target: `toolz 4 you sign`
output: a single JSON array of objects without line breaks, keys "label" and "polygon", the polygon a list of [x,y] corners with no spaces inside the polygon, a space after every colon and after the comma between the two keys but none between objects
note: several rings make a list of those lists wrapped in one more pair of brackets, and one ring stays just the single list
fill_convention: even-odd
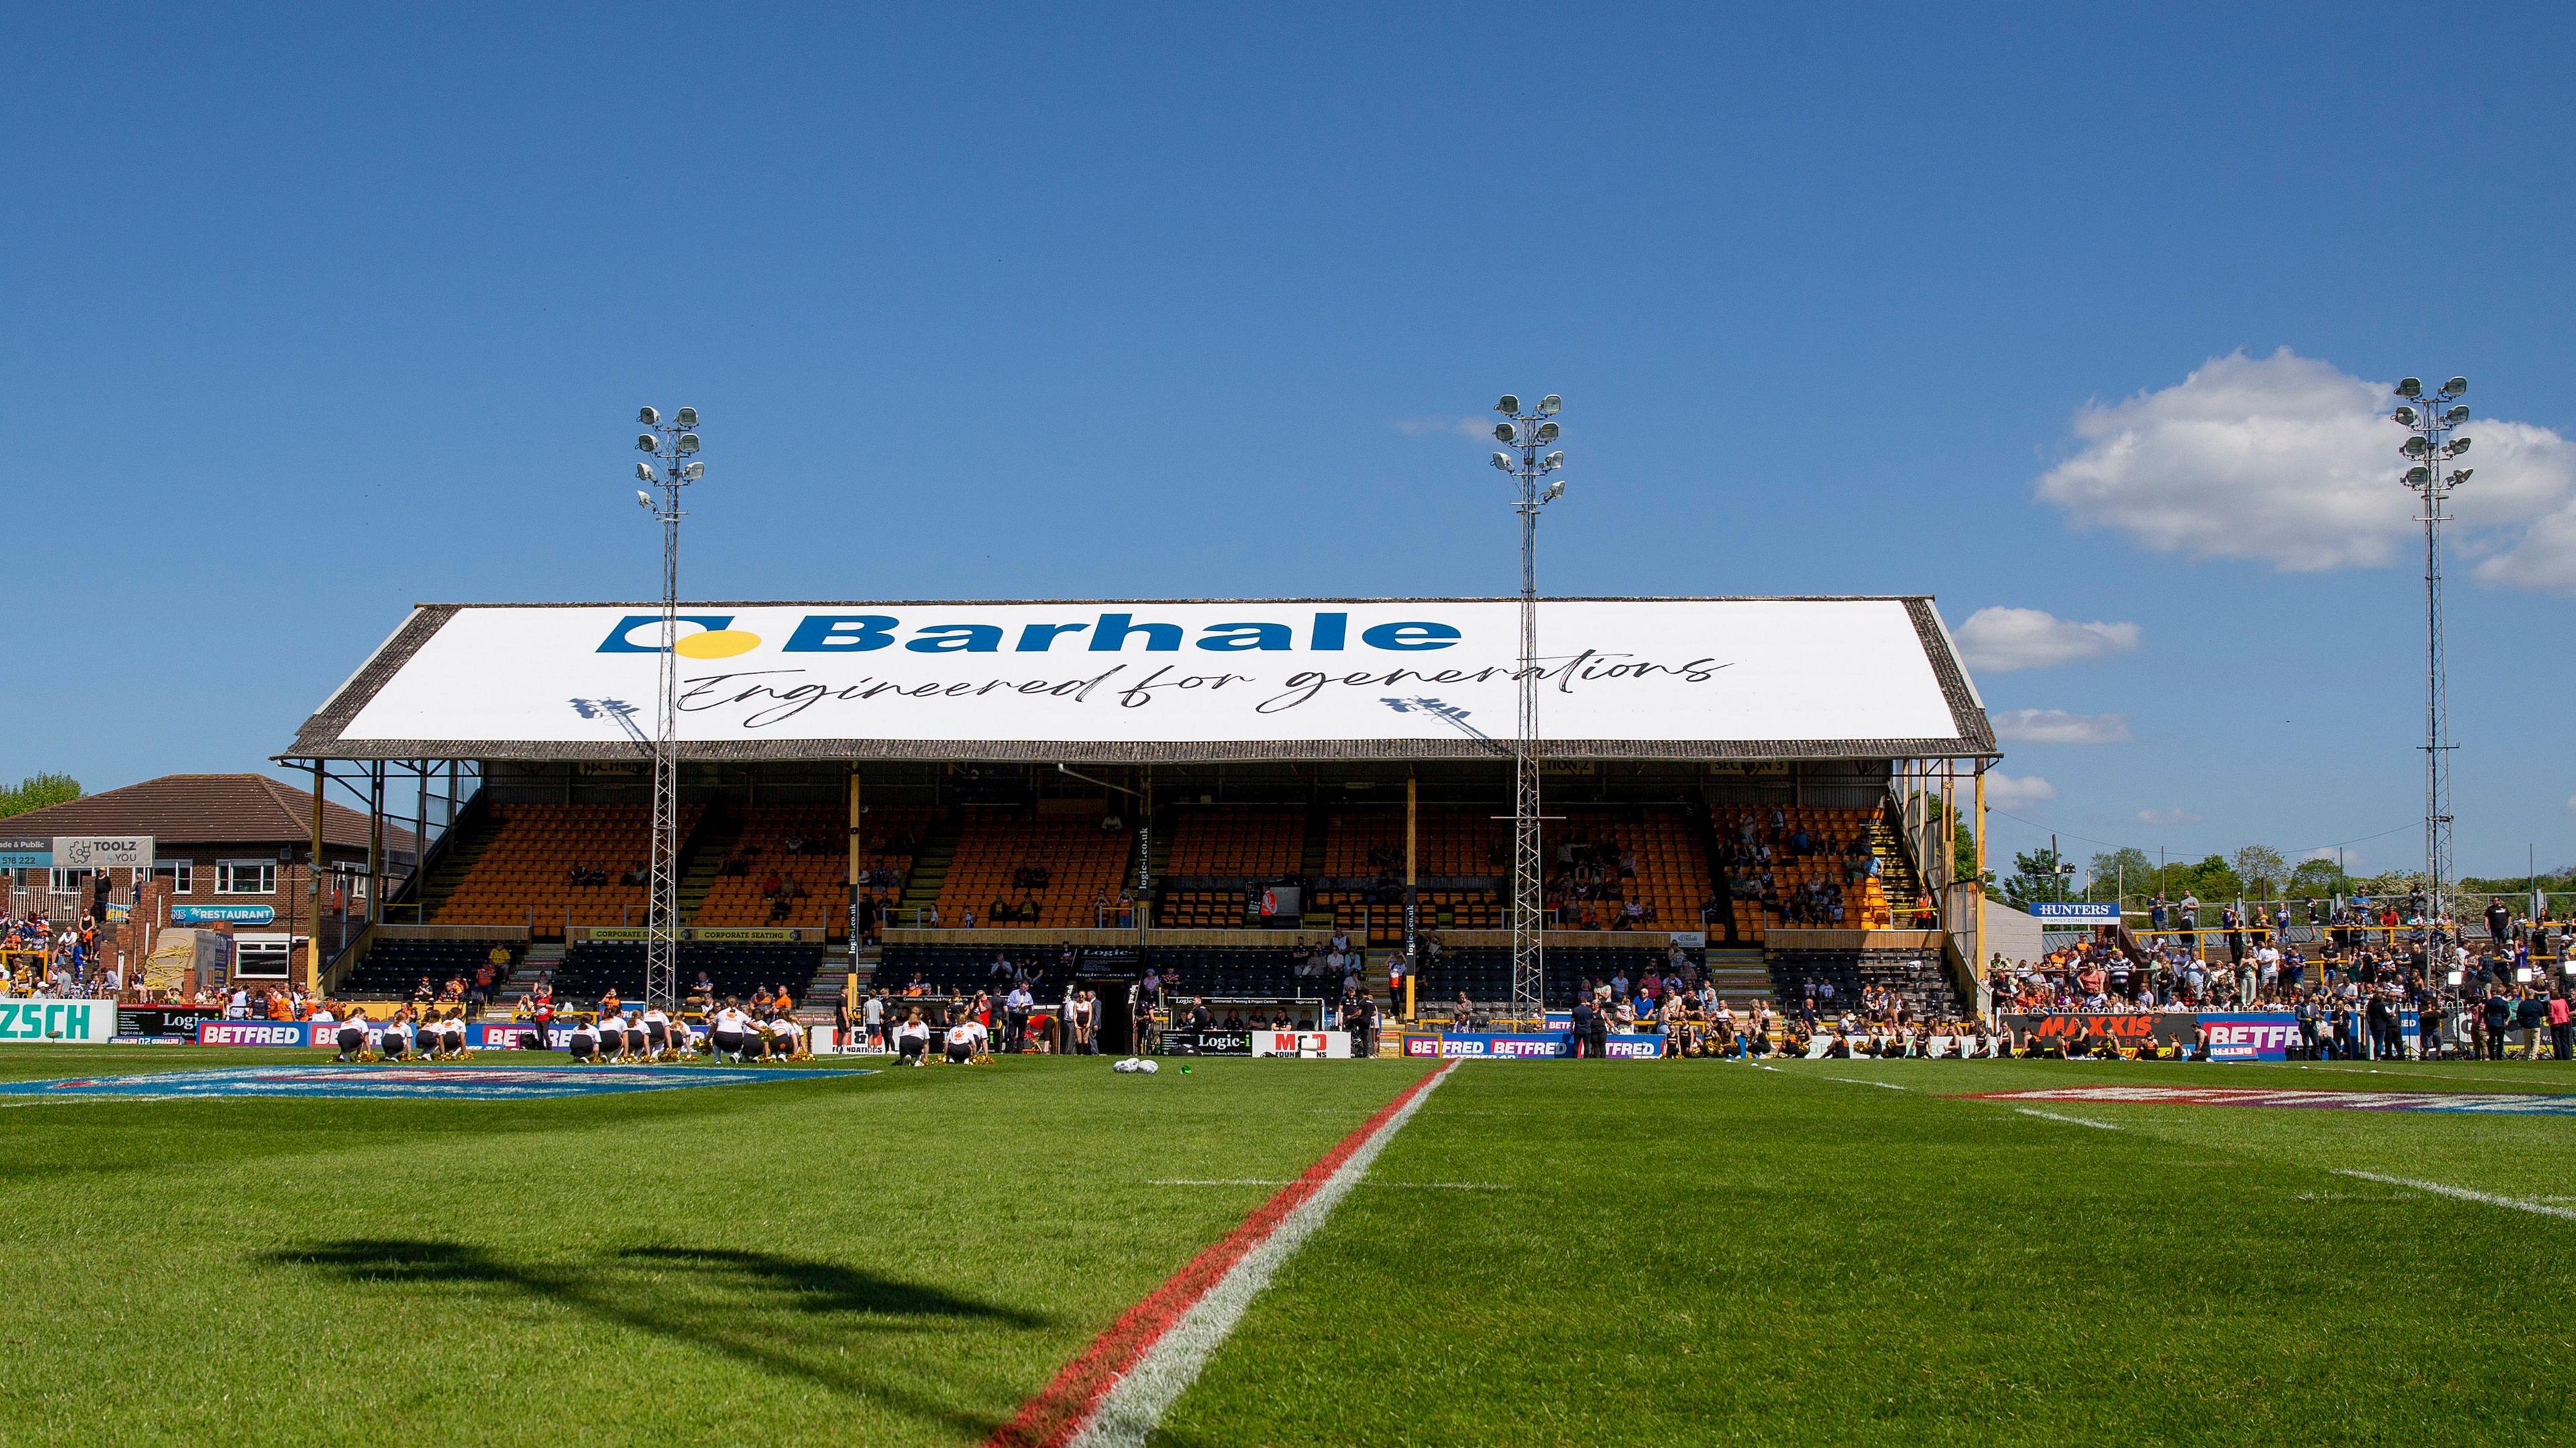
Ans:
[{"label": "toolz 4 you sign", "polygon": [[[1425,753],[1487,754],[1512,731],[1518,662],[1517,604],[1507,600],[688,605],[681,614],[679,708],[684,742],[711,745],[853,740],[919,755],[922,742],[1147,744],[1419,741]],[[1952,749],[1985,731],[1928,599],[1558,599],[1542,604],[1538,663],[1549,738],[1611,745],[1716,742],[1913,743]],[[423,609],[305,730],[303,745],[351,750],[428,741],[630,749],[649,717],[660,644],[658,615],[628,606],[439,606]]]}]

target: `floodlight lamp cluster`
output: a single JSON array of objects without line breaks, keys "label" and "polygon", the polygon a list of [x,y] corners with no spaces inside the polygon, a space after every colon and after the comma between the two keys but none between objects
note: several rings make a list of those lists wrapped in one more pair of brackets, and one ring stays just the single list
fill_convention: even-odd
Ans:
[{"label": "floodlight lamp cluster", "polygon": [[[666,422],[657,407],[639,407],[636,421],[645,429],[635,437],[635,449],[649,456],[635,465],[637,481],[672,490],[705,477],[705,464],[696,457],[702,446],[698,432],[699,414],[694,407],[679,407]],[[649,511],[657,509],[650,492],[638,490],[638,503]]]},{"label": "floodlight lamp cluster", "polygon": [[2411,465],[2401,474],[2404,485],[2419,490],[2445,491],[2471,477],[2472,469],[2458,468],[2439,474],[2436,467],[2469,451],[2473,439],[2451,433],[2470,418],[2470,408],[2457,401],[2468,390],[2465,376],[2453,376],[2429,397],[2420,378],[2403,377],[2393,391],[2403,402],[2392,410],[2390,418],[2411,433],[2398,450]]},{"label": "floodlight lamp cluster", "polygon": [[1539,451],[1553,446],[1561,437],[1561,425],[1554,420],[1564,404],[1561,395],[1550,393],[1539,399],[1534,408],[1526,411],[1518,394],[1502,394],[1493,407],[1504,418],[1493,426],[1492,437],[1510,451],[1496,451],[1489,456],[1489,465],[1525,484],[1521,507],[1541,505],[1564,495],[1564,481],[1559,479],[1540,491],[1536,480],[1561,469],[1566,462],[1563,450]]}]

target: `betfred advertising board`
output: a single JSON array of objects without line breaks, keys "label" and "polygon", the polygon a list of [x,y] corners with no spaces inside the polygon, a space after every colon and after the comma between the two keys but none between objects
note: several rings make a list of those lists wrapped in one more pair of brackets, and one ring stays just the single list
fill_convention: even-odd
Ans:
[{"label": "betfred advertising board", "polygon": [[117,1023],[115,1002],[108,1000],[34,998],[26,999],[0,999],[0,1043],[34,1042],[63,1044],[104,1043],[114,1038]]},{"label": "betfred advertising board", "polygon": [[311,1023],[298,1021],[212,1020],[199,1024],[197,1035],[197,1044],[212,1046],[281,1047],[309,1047],[314,1045]]},{"label": "betfred advertising board", "polygon": [[2290,1049],[2299,1042],[2300,1029],[2296,1016],[2286,1013],[2203,1013],[2196,1018],[2211,1061],[2286,1061]]},{"label": "betfred advertising board", "polygon": [[1569,1037],[1559,1034],[1444,1033],[1438,1036],[1418,1035],[1404,1037],[1403,1043],[1406,1056],[1454,1059],[1546,1059],[1572,1055]]}]

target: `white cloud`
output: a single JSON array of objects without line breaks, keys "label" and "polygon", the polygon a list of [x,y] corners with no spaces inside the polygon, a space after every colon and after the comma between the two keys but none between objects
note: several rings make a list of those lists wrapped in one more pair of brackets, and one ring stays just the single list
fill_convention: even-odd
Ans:
[{"label": "white cloud", "polygon": [[2576,795],[2571,795],[2566,804],[2566,808],[2570,814],[2576,814]]},{"label": "white cloud", "polygon": [[[2263,359],[2238,353],[2211,359],[2176,386],[2082,409],[2072,425],[2080,450],[2037,480],[2037,497],[2064,509],[2078,526],[2115,528],[2157,551],[2268,562],[2286,572],[2391,564],[2420,533],[2414,495],[2400,484],[2402,430],[2385,418],[2395,401],[2388,384],[2367,381],[2284,348]],[[2472,420],[2474,476],[2453,499],[2464,553],[2481,559],[2475,576],[2500,586],[2576,592],[2576,444],[2546,428],[2516,422]]]},{"label": "white cloud", "polygon": [[1492,421],[1486,417],[1434,415],[1399,419],[1393,424],[1399,432],[1410,437],[1454,435],[1490,440]]},{"label": "white cloud", "polygon": [[1998,740],[2005,743],[2044,745],[2096,745],[2129,742],[2132,737],[2125,714],[2081,715],[2058,709],[2022,709],[1996,712],[1989,716]]},{"label": "white cloud", "polygon": [[2349,849],[2339,850],[2335,847],[2329,846],[2309,850],[2301,860],[2340,861],[2348,873],[2367,874],[2366,857],[2363,852]]},{"label": "white cloud", "polygon": [[1956,631],[1964,661],[1971,669],[1991,673],[2052,666],[2136,651],[2141,633],[2136,623],[2080,622],[2060,619],[2040,609],[1989,606],[1970,615]]},{"label": "white cloud", "polygon": [[2185,826],[2201,823],[2204,817],[2200,814],[2177,808],[2167,809],[2150,808],[2139,811],[2135,817],[2140,823],[2153,826]]},{"label": "white cloud", "polygon": [[2058,794],[2056,787],[2044,778],[2037,776],[2013,777],[1994,770],[1985,775],[1986,802],[1991,807],[2007,809],[2027,807],[2056,798]]}]

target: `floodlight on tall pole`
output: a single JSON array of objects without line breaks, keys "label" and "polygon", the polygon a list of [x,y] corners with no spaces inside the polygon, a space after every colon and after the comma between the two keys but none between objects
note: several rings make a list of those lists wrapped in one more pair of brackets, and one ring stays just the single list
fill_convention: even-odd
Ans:
[{"label": "floodlight on tall pole", "polygon": [[2452,490],[2469,479],[2473,470],[2448,465],[2469,448],[2471,439],[2454,433],[2469,418],[2469,408],[2458,400],[2468,387],[2465,377],[2453,376],[2428,397],[2419,378],[2405,377],[2394,390],[2400,400],[2390,417],[2410,434],[2398,449],[2406,465],[2400,481],[2418,495],[2425,534],[2426,706],[2425,904],[2421,934],[2428,977],[2443,966],[2433,958],[2443,939],[2446,887],[2452,883],[2452,826],[2449,754],[2455,746],[2448,737],[2445,629],[2441,574],[2441,526],[2448,518],[2445,507]]},{"label": "floodlight on tall pole", "polygon": [[1543,508],[1564,494],[1561,478],[1541,489],[1540,480],[1563,467],[1565,454],[1552,448],[1562,431],[1556,421],[1563,399],[1550,393],[1526,411],[1516,395],[1506,394],[1494,406],[1503,419],[1494,426],[1493,435],[1507,450],[1493,453],[1491,464],[1511,477],[1515,490],[1513,509],[1520,519],[1520,632],[1514,748],[1515,780],[1512,903],[1512,1016],[1534,1030],[1544,1023],[1543,856],[1538,708],[1539,681],[1535,547],[1537,519]]},{"label": "floodlight on tall pole", "polygon": [[653,756],[652,836],[648,885],[645,993],[647,1005],[671,1011],[677,1004],[677,867],[679,848],[679,749],[677,736],[678,600],[677,576],[681,489],[703,477],[697,410],[682,406],[666,421],[656,408],[639,409],[636,449],[647,456],[636,464],[636,477],[648,487],[637,492],[640,504],[660,522],[662,535],[661,616],[656,652],[655,724],[650,742]]}]

